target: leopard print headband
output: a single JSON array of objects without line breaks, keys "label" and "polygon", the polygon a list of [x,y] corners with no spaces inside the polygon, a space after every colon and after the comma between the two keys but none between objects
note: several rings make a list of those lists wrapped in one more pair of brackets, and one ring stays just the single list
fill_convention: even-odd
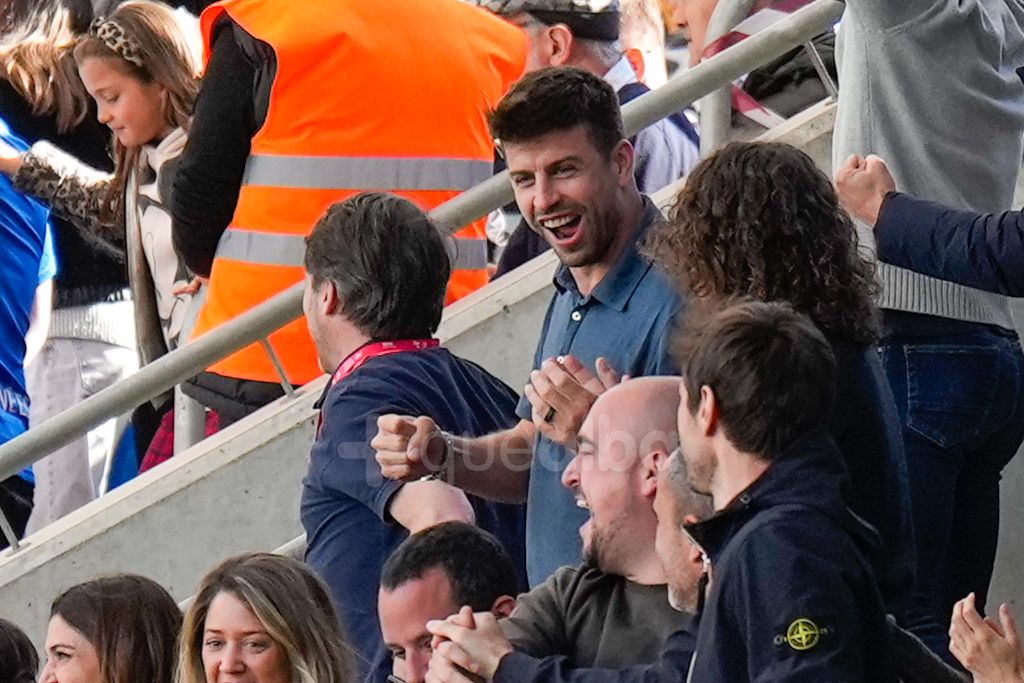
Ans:
[{"label": "leopard print headband", "polygon": [[107,18],[97,18],[91,23],[90,34],[101,40],[105,46],[126,61],[141,69],[145,68],[139,43],[127,35],[123,27],[114,20]]}]

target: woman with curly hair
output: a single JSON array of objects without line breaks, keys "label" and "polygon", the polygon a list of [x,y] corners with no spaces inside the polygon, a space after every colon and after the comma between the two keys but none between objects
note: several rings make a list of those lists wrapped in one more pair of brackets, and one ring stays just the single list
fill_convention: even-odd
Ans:
[{"label": "woman with curly hair", "polygon": [[912,589],[915,557],[909,514],[906,468],[899,418],[875,348],[878,333],[875,297],[878,290],[873,264],[860,253],[854,225],[840,205],[830,181],[801,150],[781,143],[733,143],[697,165],[677,197],[667,222],[652,233],[646,249],[689,299],[695,316],[708,307],[719,309],[732,299],[786,302],[811,318],[829,339],[839,367],[838,409],[831,420],[831,432],[844,457],[851,479],[849,498],[852,509],[879,530],[882,542],[877,574],[888,611],[901,616]]}]

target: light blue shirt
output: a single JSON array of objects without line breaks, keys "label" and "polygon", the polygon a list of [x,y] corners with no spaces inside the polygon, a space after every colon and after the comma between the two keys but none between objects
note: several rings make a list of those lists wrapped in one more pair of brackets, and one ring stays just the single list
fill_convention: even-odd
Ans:
[{"label": "light blue shirt", "polygon": [[[555,277],[556,292],[548,308],[534,362],[535,370],[545,359],[570,354],[592,369],[598,357],[605,357],[618,372],[634,377],[679,373],[669,354],[669,343],[675,319],[683,305],[681,298],[663,274],[637,252],[637,246],[660,216],[654,204],[645,197],[645,210],[634,240],[590,295],[582,297],[568,268],[562,265]],[[561,566],[579,564],[582,550],[579,528],[588,518],[588,513],[577,506],[572,492],[561,485],[561,475],[574,454],[545,437],[538,435],[531,468],[527,512],[527,571],[531,587],[540,584]],[[517,409],[519,418],[529,420],[532,414],[531,403],[523,396]]]}]

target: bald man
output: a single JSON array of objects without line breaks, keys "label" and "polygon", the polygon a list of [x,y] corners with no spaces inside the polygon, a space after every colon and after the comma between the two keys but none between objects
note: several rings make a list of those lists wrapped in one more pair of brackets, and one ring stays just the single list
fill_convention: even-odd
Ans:
[{"label": "bald man", "polygon": [[[648,377],[629,380],[604,392],[593,405],[578,434],[578,453],[563,473],[562,484],[574,491],[579,505],[590,511],[590,519],[580,528],[586,560],[580,565],[560,568],[551,578],[520,598],[512,616],[498,623],[506,638],[495,630],[480,632],[497,661],[507,654],[500,679],[520,683],[544,680],[554,657],[564,657],[572,666],[616,669],[653,662],[670,634],[679,629],[688,615],[670,606],[665,570],[654,548],[658,522],[653,506],[660,476],[678,442],[676,420],[679,403],[679,377]],[[693,612],[702,568],[700,552],[690,544],[676,556],[687,566],[673,568],[673,575],[692,588],[673,584],[673,603],[680,609]],[[678,497],[685,514],[701,518],[711,513],[710,500],[700,496]]]}]

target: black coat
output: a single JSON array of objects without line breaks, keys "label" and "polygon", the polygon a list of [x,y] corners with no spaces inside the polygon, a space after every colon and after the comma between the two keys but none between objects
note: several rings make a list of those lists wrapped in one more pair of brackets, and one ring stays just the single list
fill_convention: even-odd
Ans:
[{"label": "black coat", "polygon": [[712,560],[712,583],[702,612],[690,674],[693,681],[814,681],[869,681],[879,683],[897,680],[890,657],[885,613],[869,559],[878,545],[877,533],[848,509],[845,494],[846,474],[839,452],[830,437],[816,432],[799,439],[768,468],[767,472],[716,515],[687,529]]}]

